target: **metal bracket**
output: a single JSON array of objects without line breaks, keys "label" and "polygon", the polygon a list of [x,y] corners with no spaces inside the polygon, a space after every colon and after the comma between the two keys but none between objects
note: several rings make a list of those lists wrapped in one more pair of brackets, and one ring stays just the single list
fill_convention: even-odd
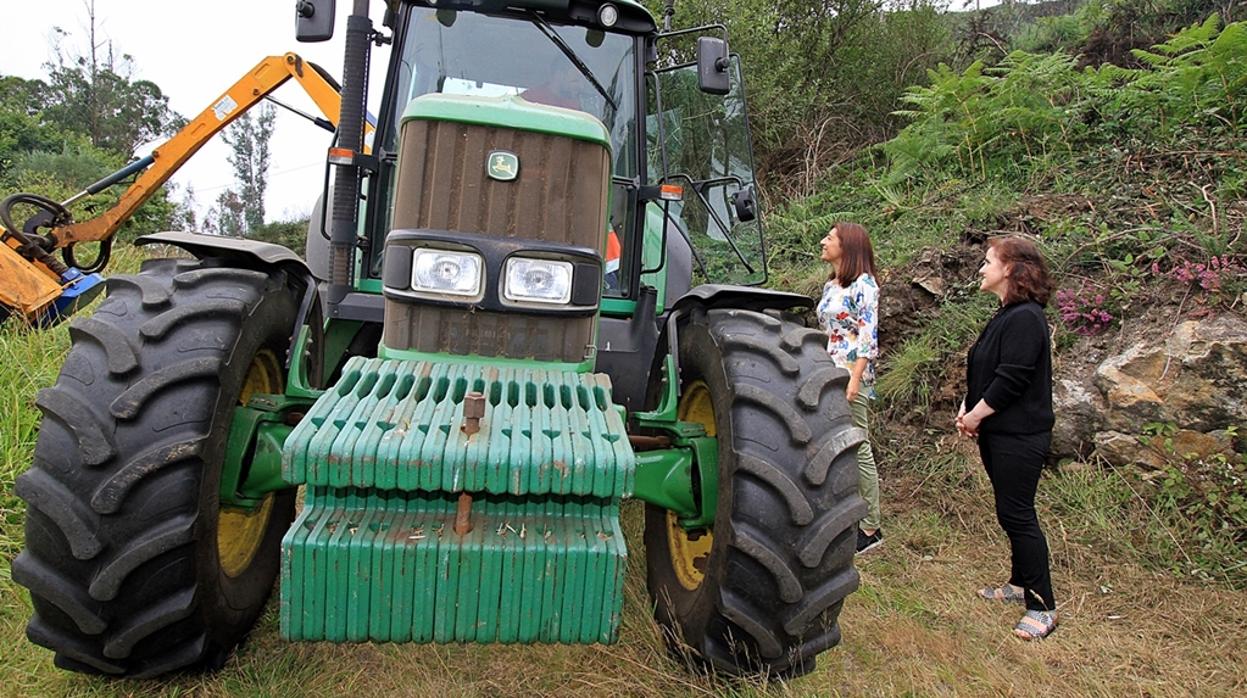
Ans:
[{"label": "metal bracket", "polygon": [[222,465],[219,497],[221,505],[251,510],[260,504],[268,493],[292,487],[281,476],[282,448],[294,425],[312,404],[313,400],[266,394],[254,396],[247,406],[234,408]]}]

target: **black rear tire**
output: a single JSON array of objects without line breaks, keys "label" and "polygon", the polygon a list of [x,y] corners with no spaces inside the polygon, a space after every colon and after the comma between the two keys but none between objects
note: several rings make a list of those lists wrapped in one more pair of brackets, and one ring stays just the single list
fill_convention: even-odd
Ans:
[{"label": "black rear tire", "polygon": [[[645,536],[648,584],[657,617],[672,648],[712,671],[732,675],[798,676],[814,669],[816,655],[840,642],[838,618],[845,597],[857,588],[859,579],[853,564],[857,524],[867,509],[857,490],[856,451],[865,434],[853,426],[844,393],[848,375],[829,361],[822,333],[761,313],[739,310],[713,310],[693,315],[680,329],[679,342],[683,410],[700,395],[714,411],[706,427],[718,438],[718,502],[712,530],[695,532],[688,538],[667,510],[647,504]],[[689,421],[699,421],[695,404]]]},{"label": "black rear tire", "polygon": [[[294,490],[269,495],[266,518],[247,520],[241,529],[249,534],[244,546],[228,539],[240,512],[220,509],[219,482],[231,415],[245,390],[255,390],[257,369],[269,376],[265,387],[281,392],[281,368],[299,305],[283,274],[225,267],[213,261],[152,260],[137,275],[115,277],[108,282],[108,296],[91,317],[74,319],[69,326],[73,344],[55,385],[38,393],[37,404],[44,414],[31,468],[17,479],[16,491],[28,504],[25,548],[12,564],[13,579],[30,589],[35,612],[26,629],[29,640],[55,651],[55,665],[69,670],[146,678],[180,669],[220,667],[260,615],[279,568],[279,543],[294,514]],[[217,539],[221,521],[230,521],[224,542]]]}]

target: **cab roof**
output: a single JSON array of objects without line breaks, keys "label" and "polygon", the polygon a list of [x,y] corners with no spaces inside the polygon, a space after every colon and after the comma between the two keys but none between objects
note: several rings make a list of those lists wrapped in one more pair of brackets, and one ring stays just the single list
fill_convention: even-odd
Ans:
[{"label": "cab roof", "polygon": [[608,29],[599,22],[598,14],[602,5],[613,5],[618,11],[618,21],[609,29],[640,34],[657,32],[657,25],[652,14],[637,0],[411,0],[413,4],[439,9],[493,13],[516,9],[542,12],[548,19],[602,29]]}]

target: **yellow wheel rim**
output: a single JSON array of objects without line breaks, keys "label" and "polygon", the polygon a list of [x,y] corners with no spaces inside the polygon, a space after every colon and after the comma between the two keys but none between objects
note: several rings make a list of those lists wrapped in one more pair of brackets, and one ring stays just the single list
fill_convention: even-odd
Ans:
[{"label": "yellow wheel rim", "polygon": [[[218,554],[222,571],[229,577],[238,577],[249,567],[266,533],[273,503],[273,494],[269,493],[260,505],[251,510],[225,506],[220,507],[218,514],[217,538]],[[239,399],[239,405],[246,405],[255,393],[280,393],[282,380],[281,366],[277,358],[271,351],[262,350],[254,359],[245,377]]]},{"label": "yellow wheel rim", "polygon": [[[688,591],[696,590],[702,583],[713,543],[713,535],[709,529],[694,533],[692,537],[680,524],[674,512],[667,511],[667,536],[672,566],[678,581]],[[677,412],[679,420],[702,424],[708,436],[716,436],[715,416],[709,389],[703,381],[699,380],[688,385],[681,398]]]}]

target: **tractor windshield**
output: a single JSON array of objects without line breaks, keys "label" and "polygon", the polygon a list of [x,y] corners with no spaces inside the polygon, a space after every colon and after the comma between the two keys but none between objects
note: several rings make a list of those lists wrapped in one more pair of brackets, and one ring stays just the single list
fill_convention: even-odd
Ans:
[{"label": "tractor windshield", "polygon": [[[636,173],[635,133],[628,117],[635,102],[636,83],[635,38],[621,34],[611,34],[579,26],[548,24],[599,82],[610,98],[610,102],[552,39],[544,35],[540,24],[522,19],[497,17],[471,12],[461,12],[413,7],[402,53],[394,124],[410,100],[428,93],[495,96],[518,95],[530,101],[584,111],[600,119],[611,133],[614,156],[613,175],[632,178]],[[397,137],[396,128],[387,133],[386,149],[393,151]]]},{"label": "tractor windshield", "polygon": [[[612,136],[612,174],[620,181],[637,177],[639,148],[636,143],[637,62],[635,37],[578,26],[539,22],[519,17],[498,17],[469,11],[438,10],[416,6],[411,8],[397,69],[398,73],[392,118],[381,145],[385,152],[396,152],[400,118],[410,100],[429,93],[493,96],[517,95],[529,101],[587,112],[602,121]],[[621,233],[632,228],[632,214],[623,203],[628,199],[616,191],[610,225]],[[583,65],[584,72],[545,31],[552,31]],[[390,211],[393,179],[387,178],[382,211]],[[380,255],[374,256],[374,273],[380,273]],[[624,289],[607,287],[607,293],[620,294]],[[586,71],[599,83],[596,87]],[[390,229],[386,220],[382,231]]]}]

